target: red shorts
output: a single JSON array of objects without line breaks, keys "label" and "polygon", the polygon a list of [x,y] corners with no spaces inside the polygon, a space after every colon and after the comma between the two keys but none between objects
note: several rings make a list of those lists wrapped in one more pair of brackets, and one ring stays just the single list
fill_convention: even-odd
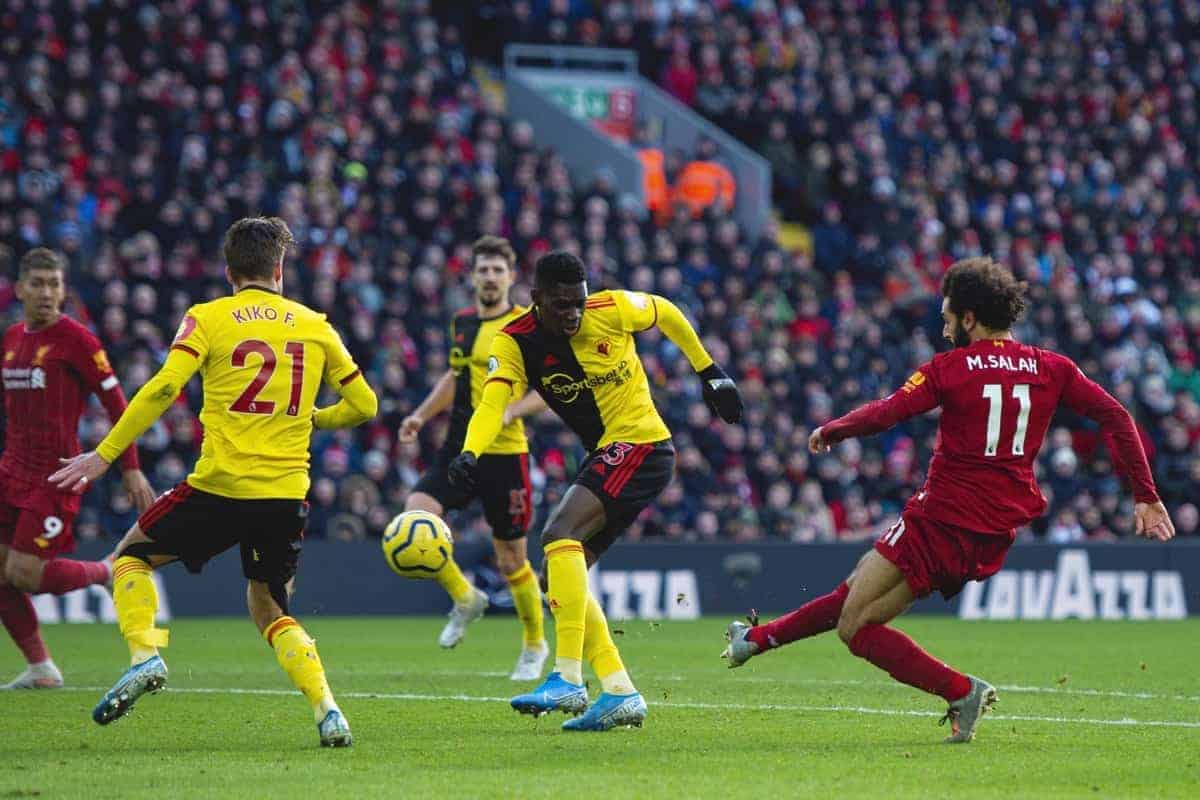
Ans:
[{"label": "red shorts", "polygon": [[947,600],[959,593],[966,581],[983,580],[998,572],[1015,537],[1015,532],[1000,534],[983,534],[930,519],[923,514],[914,500],[904,510],[899,521],[875,541],[874,549],[899,568],[915,596],[923,597],[938,589]]},{"label": "red shorts", "polygon": [[46,560],[74,551],[73,524],[78,512],[79,500],[78,496],[47,488],[23,494],[18,501],[20,506],[12,504],[11,498],[0,497],[0,543],[16,551],[34,555]]}]

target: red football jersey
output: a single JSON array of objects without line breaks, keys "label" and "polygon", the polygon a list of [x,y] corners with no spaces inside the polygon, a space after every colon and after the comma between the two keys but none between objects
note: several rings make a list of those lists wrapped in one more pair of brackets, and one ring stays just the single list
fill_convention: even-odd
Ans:
[{"label": "red football jersey", "polygon": [[[98,339],[83,325],[64,315],[57,322],[40,331],[27,332],[23,322],[11,326],[3,336],[2,379],[6,427],[4,449],[0,459],[0,478],[9,497],[19,496],[24,490],[45,488],[47,476],[59,467],[59,459],[79,454],[78,426],[89,393],[97,394],[112,420],[118,419],[126,404],[118,380]],[[122,458],[124,469],[138,468],[137,448],[130,448]]]},{"label": "red football jersey", "polygon": [[1130,414],[1106,391],[1088,378],[1065,356],[1010,340],[984,340],[938,355],[917,370],[900,389],[887,398],[868,404],[822,427],[829,442],[881,432],[906,419],[940,406],[942,411],[936,445],[925,484],[918,496],[928,517],[977,532],[1006,534],[1043,514],[1047,505],[1035,478],[1033,466],[1056,408],[1062,404],[1100,424],[1119,472],[1130,479],[1137,502],[1156,502],[1158,498],[1141,442]]}]

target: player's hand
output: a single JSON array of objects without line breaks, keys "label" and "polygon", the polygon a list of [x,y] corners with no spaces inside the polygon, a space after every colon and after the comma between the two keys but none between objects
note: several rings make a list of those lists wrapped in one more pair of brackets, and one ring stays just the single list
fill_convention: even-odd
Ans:
[{"label": "player's hand", "polygon": [[85,490],[106,472],[110,465],[93,450],[68,459],[58,459],[63,466],[49,476],[48,481],[58,489],[81,495]]},{"label": "player's hand", "polygon": [[452,460],[447,469],[448,478],[451,485],[471,490],[475,488],[477,480],[477,459],[474,453],[467,451],[461,453]]},{"label": "player's hand", "polygon": [[1159,501],[1154,503],[1136,503],[1134,507],[1135,525],[1135,533],[1140,536],[1161,541],[1167,541],[1175,536],[1175,528],[1163,503]]},{"label": "player's hand", "polygon": [[519,418],[513,411],[511,405],[506,407],[502,416],[502,426],[506,427]]},{"label": "player's hand", "polygon": [[714,414],[718,416],[727,423],[733,424],[741,421],[744,409],[744,403],[735,383],[717,364],[713,364],[698,373],[702,381],[702,390],[705,401]]},{"label": "player's hand", "polygon": [[818,427],[810,434],[808,446],[811,453],[816,454],[829,453],[833,444],[825,439],[822,427]]},{"label": "player's hand", "polygon": [[151,506],[155,499],[155,494],[144,473],[139,468],[123,471],[122,483],[132,503],[139,514],[143,512]]},{"label": "player's hand", "polygon": [[398,440],[400,444],[410,444],[416,441],[419,432],[424,424],[425,420],[416,414],[410,414],[402,420],[398,433]]}]

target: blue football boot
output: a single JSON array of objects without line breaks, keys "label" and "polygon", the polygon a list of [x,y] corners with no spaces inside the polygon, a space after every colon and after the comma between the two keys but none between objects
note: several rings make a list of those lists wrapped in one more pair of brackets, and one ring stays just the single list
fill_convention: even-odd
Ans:
[{"label": "blue football boot", "polygon": [[511,706],[520,713],[533,715],[537,717],[555,710],[576,714],[584,712],[588,706],[588,697],[586,687],[565,681],[558,671],[549,674],[543,683],[531,692],[514,697],[510,702]]},{"label": "blue football boot", "polygon": [[352,745],[352,736],[348,723],[339,709],[330,709],[318,726],[321,747],[348,747]]},{"label": "blue football boot", "polygon": [[116,683],[101,699],[92,712],[93,719],[97,724],[106,725],[129,713],[137,699],[147,693],[156,693],[164,688],[167,680],[167,668],[160,656],[156,655],[130,667]]},{"label": "blue football boot", "polygon": [[561,727],[566,731],[605,731],[617,726],[641,727],[647,715],[647,706],[640,692],[626,695],[617,695],[602,693],[584,715],[567,721]]}]

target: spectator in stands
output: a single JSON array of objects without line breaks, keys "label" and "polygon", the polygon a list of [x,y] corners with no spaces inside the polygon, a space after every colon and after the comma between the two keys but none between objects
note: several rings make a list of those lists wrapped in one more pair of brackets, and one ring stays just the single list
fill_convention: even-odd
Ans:
[{"label": "spectator in stands", "polygon": [[681,168],[674,178],[672,189],[672,201],[675,206],[684,206],[693,218],[699,217],[711,209],[715,215],[722,216],[732,210],[736,192],[736,182],[731,172],[719,161],[717,144],[710,138],[702,136],[697,142],[693,158]]},{"label": "spectator in stands", "polygon": [[[1017,335],[1064,351],[1134,410],[1181,535],[1196,531],[1194,486],[1200,485],[1200,276],[1200,203],[1197,22],[1188,5],[1083,4],[1059,8],[983,4],[794,4],[700,3],[505,3],[509,16],[481,36],[455,3],[305,4],[166,4],[137,15],[112,4],[22,4],[0,23],[0,266],[0,308],[12,315],[12,259],[44,243],[68,254],[75,311],[97,327],[125,384],[139,386],[161,357],[186,305],[224,292],[218,234],[233,217],[260,212],[281,215],[297,235],[299,254],[289,261],[288,291],[328,313],[381,391],[380,422],[350,436],[323,433],[314,440],[314,535],[377,536],[433,449],[401,449],[390,435],[446,361],[445,319],[465,302],[463,245],[486,231],[513,237],[525,267],[552,246],[583,253],[599,286],[627,285],[664,294],[685,308],[748,391],[744,428],[723,442],[672,347],[651,334],[638,343],[679,449],[678,487],[641,526],[644,538],[786,537],[796,541],[826,541],[884,528],[923,476],[934,427],[922,418],[843,457],[809,460],[802,447],[813,424],[897,388],[937,343],[937,285],[947,260],[990,252],[1031,281],[1031,310]],[[509,41],[600,40],[637,49],[644,74],[661,81],[775,164],[778,209],[799,226],[755,240],[711,206],[732,207],[734,182],[705,167],[695,183],[709,212],[646,216],[592,176],[571,176],[527,121],[506,118],[469,76],[497,30]],[[1128,536],[1131,524],[1101,443],[1083,421],[1065,414],[1040,466],[1047,475],[1076,455],[1067,488],[1053,489],[1055,535]],[[531,426],[539,513],[557,501],[580,454],[549,418]],[[147,470],[162,489],[192,457],[201,431],[183,403],[147,438]],[[84,515],[114,533],[123,519],[104,491],[91,492]],[[687,159],[663,153],[664,180],[677,184]],[[84,446],[103,435],[92,414],[83,426]],[[1130,34],[1140,27],[1157,45],[1145,49]],[[700,164],[715,164],[709,141]]]}]

